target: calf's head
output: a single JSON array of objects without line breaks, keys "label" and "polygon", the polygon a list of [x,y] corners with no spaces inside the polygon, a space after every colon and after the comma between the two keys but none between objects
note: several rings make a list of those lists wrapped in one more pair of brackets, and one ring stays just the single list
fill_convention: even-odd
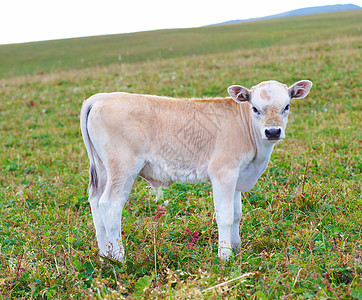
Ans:
[{"label": "calf's head", "polygon": [[285,138],[285,129],[287,124],[289,112],[289,107],[291,99],[301,99],[307,96],[312,86],[312,82],[308,80],[301,80],[289,87],[276,81],[265,81],[251,88],[250,90],[240,85],[233,85],[228,88],[228,91],[233,100],[239,103],[247,101],[251,104],[251,116],[253,125],[260,133],[263,140],[273,143]]}]

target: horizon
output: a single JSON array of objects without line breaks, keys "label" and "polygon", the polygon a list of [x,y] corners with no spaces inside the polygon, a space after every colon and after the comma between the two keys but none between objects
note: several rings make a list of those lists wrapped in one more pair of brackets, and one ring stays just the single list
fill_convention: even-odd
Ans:
[{"label": "horizon", "polygon": [[[362,0],[333,2],[325,0],[314,1],[310,0],[306,0],[304,6],[298,5],[299,2],[281,0],[273,2],[272,8],[263,1],[254,1],[253,6],[249,5],[247,10],[241,12],[237,9],[229,10],[225,13],[224,8],[231,6],[227,4],[238,2],[234,0],[227,0],[222,9],[216,5],[208,5],[208,16],[197,18],[198,22],[190,21],[191,17],[200,10],[200,6],[192,12],[189,11],[190,18],[184,19],[180,22],[179,18],[167,19],[155,23],[157,9],[149,10],[145,9],[148,17],[151,10],[153,14],[150,19],[146,18],[142,24],[130,24],[127,26],[123,23],[118,23],[113,19],[114,15],[110,13],[108,19],[102,11],[89,11],[98,16],[104,17],[97,19],[97,24],[104,22],[106,24],[98,29],[91,26],[82,26],[83,23],[90,25],[88,15],[84,15],[88,21],[88,23],[82,18],[78,14],[83,7],[74,8],[68,26],[63,28],[63,23],[56,19],[52,20],[48,26],[41,26],[44,20],[39,16],[38,23],[34,23],[34,17],[30,23],[26,21],[29,16],[33,18],[33,14],[26,14],[26,18],[21,18],[22,22],[29,24],[26,29],[13,26],[0,36],[0,45],[21,44],[36,42],[41,42],[66,39],[125,34],[158,30],[198,28],[236,20],[245,21],[252,19],[262,18],[295,10],[312,7],[353,4],[362,7]],[[9,18],[15,22],[17,18],[11,18],[12,14],[10,13],[0,20],[0,24],[4,28],[9,28]],[[156,7],[161,6],[167,12],[177,10],[173,7],[166,7],[162,5],[165,0],[157,0]],[[189,6],[184,4],[180,9],[178,15],[182,15]],[[45,11],[54,10],[54,6],[48,7],[41,6]],[[106,11],[109,4],[117,0],[106,0]],[[36,4],[42,3],[46,0],[36,0],[33,6],[36,7]],[[132,19],[134,14],[130,13],[128,17]],[[236,8],[242,7],[242,4],[238,4]],[[74,26],[75,21],[79,26]],[[186,0],[189,4],[192,0]],[[63,8],[69,8],[66,4]],[[44,12],[40,15],[44,18]],[[261,2],[264,6],[260,7]]]}]

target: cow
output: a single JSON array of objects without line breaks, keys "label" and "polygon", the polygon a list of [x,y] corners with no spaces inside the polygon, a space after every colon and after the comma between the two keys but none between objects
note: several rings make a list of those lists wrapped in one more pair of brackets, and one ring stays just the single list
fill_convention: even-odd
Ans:
[{"label": "cow", "polygon": [[240,248],[239,223],[242,215],[241,192],[248,191],[253,187],[268,165],[274,145],[284,139],[291,99],[300,99],[306,97],[312,86],[312,82],[308,80],[301,80],[289,87],[284,84],[272,80],[262,82],[250,89],[235,84],[227,88],[230,97],[203,99],[182,99],[120,92],[96,94],[84,101],[80,115],[81,131],[90,162],[89,198],[100,255],[118,261],[124,260],[124,249],[121,239],[121,220],[122,210],[129,196],[135,179],[138,175],[147,180],[153,188],[166,187],[175,182],[191,183],[210,182],[212,186],[214,207],[219,236],[218,241],[218,256],[225,261],[232,255],[232,249]]}]

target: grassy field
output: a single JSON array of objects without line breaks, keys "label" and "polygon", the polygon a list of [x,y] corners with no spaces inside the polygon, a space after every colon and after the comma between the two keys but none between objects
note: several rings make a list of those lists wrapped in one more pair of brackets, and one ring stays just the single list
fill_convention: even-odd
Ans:
[{"label": "grassy field", "polygon": [[20,45],[0,45],[0,78],[28,74],[40,74],[65,70],[82,69],[90,67],[133,62],[140,62],[193,55],[200,55],[234,51],[236,49],[248,50],[258,48],[264,48],[276,45],[302,44],[311,40],[326,40],[340,36],[349,37],[360,36],[362,11],[348,11],[343,12],[298,17],[236,24],[225,26],[215,26],[191,29],[164,30],[117,35],[113,35],[32,43]]},{"label": "grassy field", "polygon": [[[361,187],[361,45],[361,12],[334,14],[220,27],[173,31],[176,36],[186,35],[185,39],[198,41],[197,36],[204,36],[194,48],[187,48],[180,42],[169,55],[164,54],[174,40],[160,41],[161,58],[152,55],[152,37],[166,32],[141,33],[127,36],[129,40],[140,38],[145,44],[132,43],[134,62],[126,63],[113,60],[108,56],[112,51],[85,50],[79,45],[92,43],[92,38],[81,39],[75,55],[63,52],[66,47],[77,44],[75,40],[1,47],[0,52],[10,49],[7,58],[13,65],[1,64],[0,104],[0,125],[1,133],[0,158],[0,298],[9,299],[233,299],[362,299],[362,214]],[[176,184],[164,191],[164,197],[156,202],[145,181],[138,179],[123,212],[123,238],[126,248],[126,263],[99,262],[94,229],[87,199],[88,161],[79,128],[79,112],[83,100],[96,92],[123,91],[183,97],[226,96],[226,88],[231,84],[240,84],[249,87],[265,79],[274,79],[290,85],[300,79],[311,79],[315,84],[307,99],[292,101],[286,141],[276,145],[268,168],[254,188],[242,195],[243,217],[240,226],[242,245],[229,262],[221,262],[217,256],[217,229],[213,212],[211,186],[207,184],[188,185]],[[41,65],[35,49],[45,45],[64,45],[49,53],[49,59]],[[82,53],[94,58],[95,67],[82,69],[78,60]],[[253,43],[246,48],[238,38],[231,39],[236,33],[248,36]],[[61,68],[53,67],[54,57],[62,57]],[[15,53],[27,53],[22,62]],[[267,38],[262,33],[267,31],[272,36]],[[221,31],[227,36],[223,44]],[[299,36],[298,26],[304,26]],[[286,30],[290,33],[280,40]],[[41,69],[44,73],[34,74]]]}]

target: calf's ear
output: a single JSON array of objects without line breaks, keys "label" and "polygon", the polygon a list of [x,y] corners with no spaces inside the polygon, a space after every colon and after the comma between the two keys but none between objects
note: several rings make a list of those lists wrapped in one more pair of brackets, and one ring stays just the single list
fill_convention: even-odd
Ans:
[{"label": "calf's ear", "polygon": [[288,88],[288,89],[291,99],[301,99],[307,96],[312,86],[313,85],[311,81],[307,80],[302,80],[297,82]]},{"label": "calf's ear", "polygon": [[247,101],[251,100],[250,99],[250,91],[246,88],[242,86],[238,85],[233,85],[228,87],[228,92],[234,101],[239,103]]}]

